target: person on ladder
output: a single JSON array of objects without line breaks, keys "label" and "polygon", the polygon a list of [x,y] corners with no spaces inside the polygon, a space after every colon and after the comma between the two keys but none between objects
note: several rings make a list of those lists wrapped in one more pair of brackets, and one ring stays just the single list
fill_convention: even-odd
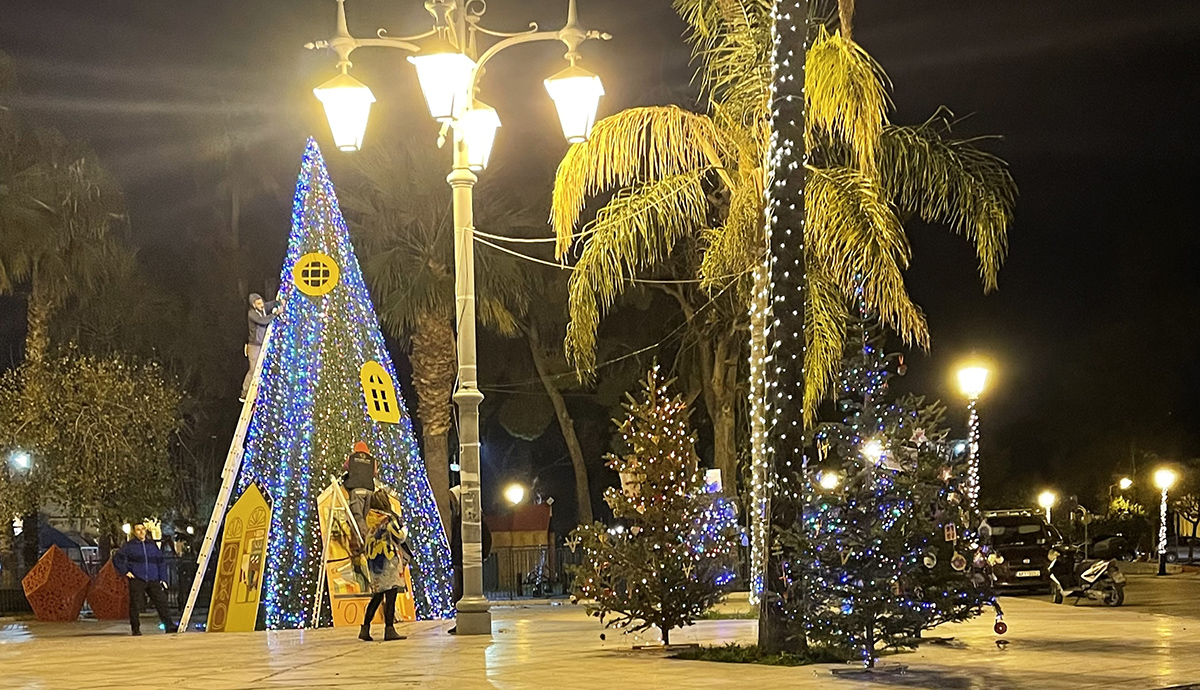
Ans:
[{"label": "person on ladder", "polygon": [[355,556],[362,552],[368,532],[367,523],[367,513],[370,508],[371,497],[375,490],[375,478],[378,470],[375,458],[370,454],[368,446],[359,440],[354,446],[345,463],[345,470],[342,483],[348,494],[349,509],[356,528],[352,538],[352,552]]},{"label": "person on ladder", "polygon": [[266,304],[261,295],[252,292],[249,296],[250,309],[248,311],[248,340],[245,351],[248,362],[248,370],[243,380],[239,402],[244,402],[250,386],[254,370],[258,360],[261,355],[261,350],[268,326],[281,312],[283,308],[282,298]]}]

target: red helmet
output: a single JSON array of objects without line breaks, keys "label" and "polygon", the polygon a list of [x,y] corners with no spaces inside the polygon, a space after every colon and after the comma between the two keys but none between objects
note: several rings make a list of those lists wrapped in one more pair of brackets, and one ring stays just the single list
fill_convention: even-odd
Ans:
[{"label": "red helmet", "polygon": [[355,443],[353,447],[353,452],[369,453],[369,448],[365,442],[360,441]]}]

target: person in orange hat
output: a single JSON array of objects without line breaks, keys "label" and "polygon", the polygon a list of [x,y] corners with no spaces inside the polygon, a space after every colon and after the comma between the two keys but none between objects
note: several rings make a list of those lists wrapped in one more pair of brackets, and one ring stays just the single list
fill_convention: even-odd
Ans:
[{"label": "person in orange hat", "polygon": [[349,508],[357,529],[352,542],[352,549],[356,555],[363,548],[367,531],[366,515],[369,508],[371,496],[375,490],[375,480],[378,470],[377,463],[364,442],[359,441],[354,445],[352,453],[348,456],[344,466],[345,471],[342,482],[349,495]]}]

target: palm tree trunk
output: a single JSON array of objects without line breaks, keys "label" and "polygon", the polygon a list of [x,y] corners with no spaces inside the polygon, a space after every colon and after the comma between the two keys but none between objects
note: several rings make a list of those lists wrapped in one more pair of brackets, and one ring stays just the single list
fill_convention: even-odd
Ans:
[{"label": "palm tree trunk", "polygon": [[413,383],[418,397],[417,416],[421,423],[425,466],[428,478],[443,525],[448,531],[450,523],[450,479],[448,434],[451,424],[451,396],[457,371],[455,336],[449,320],[432,313],[424,313],[418,316],[412,339],[412,350],[410,358],[413,368]]},{"label": "palm tree trunk", "polygon": [[715,351],[706,347],[701,350],[711,358],[711,365],[708,369],[711,395],[707,396],[709,405],[709,414],[714,428],[714,466],[721,471],[723,493],[729,497],[736,497],[738,486],[736,435],[736,361],[729,354],[729,349],[734,346],[734,333],[727,337],[719,337]]},{"label": "palm tree trunk", "polygon": [[49,323],[53,310],[51,303],[41,295],[35,278],[33,290],[28,298],[27,307],[27,329],[24,360],[27,365],[34,368],[39,367],[44,363],[49,347]]},{"label": "palm tree trunk", "polygon": [[11,520],[2,520],[0,526],[0,589],[15,589],[18,585],[17,560],[15,548],[15,542]]},{"label": "palm tree trunk", "polygon": [[594,520],[591,502],[590,489],[587,468],[581,446],[576,435],[573,420],[566,405],[564,398],[551,377],[545,353],[542,349],[536,326],[532,325],[526,329],[527,339],[534,364],[544,388],[554,407],[557,419],[573,465],[578,513],[578,523],[588,525]]},{"label": "palm tree trunk", "polygon": [[[795,528],[797,516],[803,512],[801,483],[806,465],[804,453],[805,410],[804,385],[805,320],[807,291],[805,247],[803,241],[805,210],[805,64],[809,18],[809,0],[797,0],[791,5],[774,9],[772,30],[774,51],[772,75],[773,85],[771,172],[767,203],[771,299],[767,342],[773,360],[768,367],[767,444],[774,489],[769,499],[770,535]],[[766,654],[805,647],[802,618],[806,615],[803,587],[790,584],[785,563],[800,554],[788,554],[769,547],[759,623],[759,646]]]}]

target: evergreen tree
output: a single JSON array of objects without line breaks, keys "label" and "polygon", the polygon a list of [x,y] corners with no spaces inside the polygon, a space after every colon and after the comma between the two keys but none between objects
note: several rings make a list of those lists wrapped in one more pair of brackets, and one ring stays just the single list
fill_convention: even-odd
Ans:
[{"label": "evergreen tree", "polygon": [[450,615],[450,554],[411,423],[398,388],[397,379],[320,151],[311,138],[306,148],[294,200],[292,229],[281,278],[285,309],[272,325],[252,420],[247,433],[240,489],[257,480],[269,496],[273,514],[263,586],[267,628],[309,627],[322,559],[316,509],[318,493],[342,470],[343,462],[357,440],[365,442],[378,461],[379,479],[399,492],[414,554],[412,573],[417,615],[423,619]]},{"label": "evergreen tree", "polygon": [[880,649],[910,643],[921,631],[945,622],[965,620],[979,614],[982,605],[991,600],[986,555],[967,542],[968,521],[962,503],[965,466],[949,452],[943,406],[912,395],[890,403],[885,394],[894,369],[903,372],[902,360],[883,351],[885,337],[877,321],[863,317],[853,323],[847,333],[856,346],[844,363],[837,405],[844,421],[819,425],[815,436],[818,464],[809,486],[802,529],[789,537],[805,556],[800,570],[805,596],[795,613],[805,621],[807,639],[873,666]]},{"label": "evergreen tree", "polygon": [[600,523],[580,526],[571,534],[571,548],[583,547],[582,564],[576,568],[574,598],[593,600],[587,611],[609,625],[636,631],[659,627],[665,644],[669,644],[671,629],[688,625],[715,603],[733,577],[733,552],[737,529],[733,506],[726,499],[707,493],[694,449],[695,438],[688,427],[686,403],[678,396],[670,396],[656,365],[643,384],[641,400],[629,396],[626,419],[618,425],[629,452],[622,456],[609,455],[607,465],[621,475],[622,489],[608,488],[604,496],[621,524],[611,529]]}]

